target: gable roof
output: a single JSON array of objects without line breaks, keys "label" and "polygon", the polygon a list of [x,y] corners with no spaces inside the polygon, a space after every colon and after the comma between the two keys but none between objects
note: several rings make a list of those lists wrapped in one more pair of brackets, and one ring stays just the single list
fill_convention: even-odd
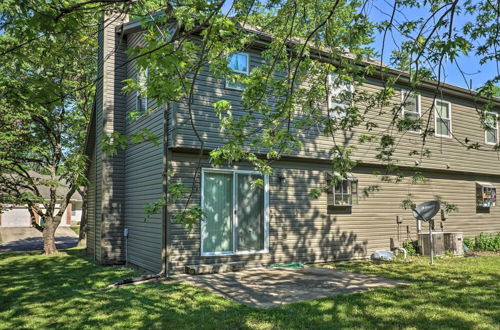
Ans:
[{"label": "gable roof", "polygon": [[[66,184],[62,179],[59,182],[60,185],[56,187],[56,196],[64,196],[69,190]],[[46,185],[38,185],[38,189],[40,193],[44,199],[50,199],[50,187]],[[29,171],[30,176],[36,179],[45,180],[50,180],[50,176],[46,175],[40,174],[34,171]],[[82,201],[82,197],[78,191],[75,191],[70,201]]]},{"label": "gable roof", "polygon": [[[63,180],[59,180],[59,184],[56,188],[56,194],[59,198],[66,195],[69,190],[68,186],[66,184]],[[40,184],[36,186],[41,196],[46,200],[50,199],[50,187],[44,184]],[[35,181],[50,180],[50,176],[41,174],[34,171],[28,171],[29,176],[35,180]],[[71,201],[82,201],[82,195],[76,190],[71,198]]]}]

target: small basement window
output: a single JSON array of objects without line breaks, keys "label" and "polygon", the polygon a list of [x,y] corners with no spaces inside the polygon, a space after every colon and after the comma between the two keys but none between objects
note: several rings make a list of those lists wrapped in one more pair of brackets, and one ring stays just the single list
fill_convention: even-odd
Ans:
[{"label": "small basement window", "polygon": [[[337,175],[328,174],[327,183],[328,186],[327,191],[327,206],[344,207],[348,207],[358,204],[358,180],[354,177],[352,175],[348,175],[343,178]],[[334,184],[335,176],[337,182]]]},{"label": "small basement window", "polygon": [[488,208],[496,206],[496,187],[490,183],[484,182],[476,182],[476,193],[477,207],[484,208]]}]

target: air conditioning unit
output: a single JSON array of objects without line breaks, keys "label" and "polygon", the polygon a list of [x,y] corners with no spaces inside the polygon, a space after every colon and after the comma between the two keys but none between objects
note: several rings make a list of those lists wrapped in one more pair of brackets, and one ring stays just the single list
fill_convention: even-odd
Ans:
[{"label": "air conditioning unit", "polygon": [[461,232],[446,232],[448,233],[444,233],[444,244],[445,250],[450,252],[454,254],[454,255],[463,256],[464,252],[463,245],[463,233]]}]

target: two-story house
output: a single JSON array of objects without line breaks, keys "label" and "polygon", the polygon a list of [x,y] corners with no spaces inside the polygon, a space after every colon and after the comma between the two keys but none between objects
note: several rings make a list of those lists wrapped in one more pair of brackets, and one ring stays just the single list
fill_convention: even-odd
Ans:
[{"label": "two-story house", "polygon": [[[321,134],[307,136],[300,150],[273,163],[274,173],[263,178],[266,185],[263,189],[252,187],[251,181],[262,175],[246,163],[214,168],[206,155],[203,159],[201,175],[193,182],[194,172],[197,167],[200,147],[193,131],[185,103],[159,104],[136,93],[123,93],[124,79],[138,76],[134,61],[127,62],[126,50],[140,42],[142,33],[139,22],[126,22],[126,16],[121,16],[102,28],[99,37],[99,73],[103,78],[97,82],[96,110],[89,128],[87,152],[91,160],[88,175],[90,182],[88,197],[89,211],[87,250],[101,264],[127,263],[151,271],[180,272],[188,265],[240,262],[252,265],[292,262],[324,262],[342,259],[365,258],[378,249],[389,249],[392,241],[398,238],[397,216],[402,218],[398,239],[416,239],[417,225],[411,211],[401,208],[402,201],[410,194],[415,202],[431,201],[438,196],[458,207],[458,212],[450,214],[445,224],[447,231],[457,231],[469,236],[482,232],[500,232],[500,208],[494,206],[494,188],[500,185],[500,163],[498,154],[491,146],[499,143],[498,123],[485,131],[476,109],[478,100],[474,92],[454,86],[433,81],[424,82],[418,94],[410,96],[403,113],[417,119],[425,109],[436,134],[427,137],[426,147],[431,153],[416,163],[409,153],[423,142],[418,130],[401,133],[394,158],[406,177],[400,182],[381,180],[376,171],[383,171],[383,165],[375,159],[377,145],[368,143],[358,145],[353,155],[359,162],[348,178],[334,189],[316,199],[311,197],[310,190],[324,186],[331,168],[331,139]],[[205,70],[198,78],[193,106],[194,124],[200,129],[206,150],[216,148],[221,143],[218,119],[212,107],[213,102],[223,99],[231,101],[235,112],[241,111],[241,89],[223,79],[211,77]],[[182,225],[171,220],[182,205],[169,205],[162,212],[145,221],[145,205],[160,199],[170,181],[196,188],[191,203],[202,207],[206,218],[190,232]],[[117,132],[129,134],[145,127],[163,138],[160,146],[147,142],[128,146],[113,156],[107,156],[100,146],[101,137]],[[246,75],[262,61],[259,49],[250,47],[246,52],[232,55],[238,57],[229,63],[234,70]],[[372,114],[379,127],[369,134],[381,134],[391,120],[389,111],[382,115]],[[382,82],[374,75],[358,88],[367,92],[380,90]],[[393,101],[400,102],[407,90],[404,73],[396,72],[401,78]],[[418,184],[409,184],[411,170],[416,166],[428,180]],[[126,121],[127,111],[145,108],[154,109],[133,121]],[[466,138],[483,144],[478,150],[465,148],[462,143]],[[354,130],[343,137],[355,144],[362,131]],[[258,33],[263,43],[271,37]],[[477,198],[487,192],[487,196],[479,202]],[[167,179],[163,174],[167,172],[174,174]]]}]

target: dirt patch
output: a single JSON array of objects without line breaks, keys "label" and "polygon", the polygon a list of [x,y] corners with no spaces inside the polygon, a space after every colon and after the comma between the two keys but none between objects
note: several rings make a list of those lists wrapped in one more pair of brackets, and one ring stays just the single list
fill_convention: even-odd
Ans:
[{"label": "dirt patch", "polygon": [[465,254],[466,257],[485,256],[500,256],[500,250],[498,251],[467,251]]}]

